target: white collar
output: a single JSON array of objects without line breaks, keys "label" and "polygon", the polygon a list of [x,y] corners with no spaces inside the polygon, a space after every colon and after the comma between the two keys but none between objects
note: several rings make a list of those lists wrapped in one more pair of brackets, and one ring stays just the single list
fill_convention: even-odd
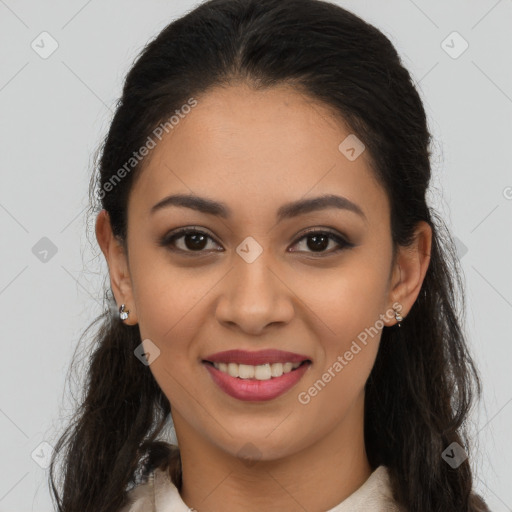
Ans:
[{"label": "white collar", "polygon": [[[119,512],[146,512],[150,510],[154,512],[189,512],[195,510],[188,507],[182,499],[177,488],[172,482],[168,472],[157,468],[150,474],[147,482],[136,487],[129,492],[130,504]],[[399,511],[393,498],[390,485],[388,469],[384,466],[379,466],[374,470],[366,481],[353,493],[340,503],[326,512],[390,512]]]}]

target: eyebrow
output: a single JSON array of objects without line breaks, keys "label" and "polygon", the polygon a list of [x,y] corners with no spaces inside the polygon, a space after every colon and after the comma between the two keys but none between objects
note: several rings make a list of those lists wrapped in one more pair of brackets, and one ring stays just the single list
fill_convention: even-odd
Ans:
[{"label": "eyebrow", "polygon": [[[329,194],[313,198],[299,200],[284,204],[277,210],[277,222],[315,211],[333,208],[350,211],[358,215],[367,221],[366,216],[360,206],[346,198],[338,195]],[[150,215],[165,208],[174,206],[189,208],[203,213],[221,217],[227,219],[232,218],[232,210],[225,204],[211,199],[190,194],[174,194],[164,198],[154,205],[150,210]]]}]

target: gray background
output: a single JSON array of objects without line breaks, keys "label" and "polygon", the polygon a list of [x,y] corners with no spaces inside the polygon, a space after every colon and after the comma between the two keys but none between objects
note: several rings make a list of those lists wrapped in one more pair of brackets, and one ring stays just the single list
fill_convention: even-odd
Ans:
[{"label": "gray background", "polygon": [[[102,281],[107,269],[94,244],[93,225],[86,226],[87,188],[95,151],[106,131],[127,70],[144,44],[169,22],[194,7],[193,1],[131,0],[49,2],[0,0],[0,139],[3,147],[0,153],[0,226],[1,232],[0,307],[3,355],[0,365],[0,422],[1,436],[0,511],[52,511],[44,466],[62,417],[71,412],[70,390],[65,387],[65,377],[79,336],[92,319],[102,311]],[[512,440],[511,335],[512,319],[512,180],[510,151],[512,130],[512,0],[419,1],[421,0],[337,1],[376,26],[392,39],[420,88],[435,139],[431,204],[437,207],[456,236],[467,288],[467,333],[484,385],[484,400],[470,419],[477,455],[473,460],[477,488],[495,512],[512,510]],[[40,33],[46,30],[59,46],[53,54],[42,59],[41,52],[51,50],[51,40]],[[57,252],[41,253],[49,244],[49,239]],[[470,46],[459,55],[465,40]]]}]

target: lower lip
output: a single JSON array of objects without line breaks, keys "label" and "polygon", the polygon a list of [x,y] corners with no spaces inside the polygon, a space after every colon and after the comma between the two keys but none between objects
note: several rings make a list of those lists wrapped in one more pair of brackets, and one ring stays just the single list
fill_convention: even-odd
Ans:
[{"label": "lower lip", "polygon": [[311,364],[307,362],[295,369],[279,377],[273,378],[267,380],[247,379],[242,379],[234,377],[217,369],[211,364],[203,362],[215,382],[224,392],[233,397],[241,400],[250,401],[263,401],[273,399],[281,395],[290,389],[300,380]]}]

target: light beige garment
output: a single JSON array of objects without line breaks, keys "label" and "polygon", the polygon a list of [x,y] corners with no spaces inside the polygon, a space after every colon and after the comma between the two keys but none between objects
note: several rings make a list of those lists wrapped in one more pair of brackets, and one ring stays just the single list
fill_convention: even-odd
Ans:
[{"label": "light beige garment", "polygon": [[[176,487],[171,481],[168,472],[157,469],[150,474],[147,482],[136,487],[129,492],[130,503],[119,512],[189,512],[194,510],[186,505],[182,499]],[[340,503],[326,512],[398,512],[398,509],[392,497],[388,471],[385,466],[378,466],[362,486]]]}]

